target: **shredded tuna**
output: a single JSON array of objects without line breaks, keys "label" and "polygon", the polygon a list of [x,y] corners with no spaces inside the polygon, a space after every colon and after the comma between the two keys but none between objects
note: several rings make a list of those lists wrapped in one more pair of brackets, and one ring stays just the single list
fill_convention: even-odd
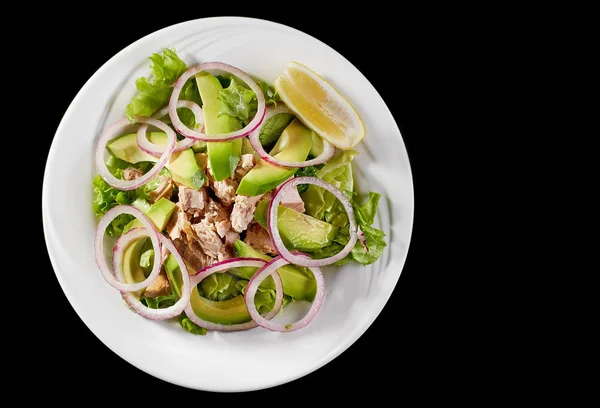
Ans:
[{"label": "shredded tuna", "polygon": [[231,228],[231,224],[229,220],[224,220],[220,221],[214,223],[215,226],[217,234],[222,238],[224,238],[226,234]]},{"label": "shredded tuna", "polygon": [[170,199],[173,192],[174,185],[171,177],[158,176],[160,181],[160,183],[157,188],[149,193],[149,197],[152,202],[156,202],[162,198]]},{"label": "shredded tuna", "polygon": [[197,271],[201,269],[214,263],[215,259],[205,254],[202,250],[199,243],[193,240],[188,242],[184,248],[182,254],[183,258],[187,261],[194,270]]},{"label": "shredded tuna", "polygon": [[189,223],[189,219],[190,215],[182,211],[180,204],[178,203],[176,206],[176,211],[171,217],[166,225],[166,229],[167,233],[171,239],[176,240],[181,238],[184,227],[186,223]]},{"label": "shredded tuna", "polygon": [[252,154],[245,154],[241,155],[239,163],[234,172],[234,177],[238,183],[252,168],[255,164],[254,157]]},{"label": "shredded tuna", "polygon": [[200,223],[191,225],[192,228],[196,236],[198,242],[203,252],[207,255],[213,258],[217,258],[219,251],[223,245],[221,239],[217,233],[214,224],[209,223],[205,218]]},{"label": "shredded tuna", "polygon": [[200,188],[199,190],[195,190],[184,186],[180,186],[178,195],[180,204],[183,211],[189,212],[195,216],[200,215],[202,210],[204,210],[208,200],[208,194],[205,187]]},{"label": "shredded tuna", "polygon": [[234,247],[233,246],[238,239],[240,239],[240,235],[236,232],[232,230],[228,230],[230,231],[227,231],[224,238],[225,238],[225,245],[230,247]]},{"label": "shredded tuna", "polygon": [[129,167],[123,170],[123,178],[126,180],[134,180],[142,176],[145,173],[141,170],[133,167]]},{"label": "shredded tuna", "polygon": [[235,198],[235,203],[232,210],[230,219],[233,230],[239,233],[245,230],[253,218],[257,203],[261,200],[262,195],[254,196],[237,195]]},{"label": "shredded tuna", "polygon": [[267,230],[263,228],[259,223],[253,222],[248,227],[246,232],[246,236],[244,242],[259,252],[273,255],[278,254],[272,242],[269,234]]},{"label": "shredded tuna", "polygon": [[164,268],[154,281],[144,289],[144,296],[148,298],[154,298],[160,296],[168,295],[171,291],[171,286],[169,281],[164,270]]}]

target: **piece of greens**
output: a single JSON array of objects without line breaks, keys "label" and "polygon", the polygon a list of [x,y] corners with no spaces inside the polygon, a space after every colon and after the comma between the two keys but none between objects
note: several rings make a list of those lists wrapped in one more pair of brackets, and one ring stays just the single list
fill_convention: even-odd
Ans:
[{"label": "piece of greens", "polygon": [[[295,174],[295,177],[301,177],[305,176],[312,177],[316,176],[317,171],[318,171],[317,167],[313,166],[309,166],[307,167],[299,168]],[[301,184],[297,186],[298,192],[300,194],[304,193],[308,188],[311,185],[307,184]]]},{"label": "piece of greens", "polygon": [[[137,93],[126,108],[126,117],[132,122],[135,115],[150,116],[168,104],[172,91],[172,86],[179,77],[187,70],[187,66],[172,49],[163,49],[161,53],[154,53],[149,58],[151,62],[150,68],[151,72],[148,77],[141,77],[136,80]],[[179,99],[191,100],[201,105],[201,101],[196,82],[189,80],[183,87]],[[195,126],[195,121],[193,113],[187,109],[181,108],[177,110],[183,123],[190,127]]]},{"label": "piece of greens", "polygon": [[273,116],[266,121],[260,130],[259,139],[265,151],[270,151],[275,145],[282,133],[295,117],[292,113],[280,113]]},{"label": "piece of greens", "polygon": [[240,294],[242,291],[243,286],[239,282],[238,278],[226,273],[213,273],[201,281],[197,286],[198,292],[201,296],[213,301],[221,301],[228,300]]},{"label": "piece of greens", "polygon": [[[171,294],[154,298],[147,298],[143,297],[139,299],[148,307],[156,309],[169,307],[176,303],[178,298],[175,294],[171,293]],[[183,313],[176,317],[178,321],[181,326],[182,327],[191,333],[201,335],[206,335],[207,330],[197,325],[193,322]]]},{"label": "piece of greens", "polygon": [[[225,77],[219,76],[218,78],[224,89],[219,92],[219,97],[223,103],[225,109],[219,112],[219,116],[225,114],[235,118],[241,122],[242,126],[246,126],[252,119],[256,113],[258,106],[258,99],[256,95],[244,82],[237,78],[233,77]],[[280,101],[280,98],[273,86],[262,80],[255,80],[261,89],[265,97],[266,106],[273,105]]]},{"label": "piece of greens", "polygon": [[[351,162],[358,152],[354,150],[337,150],[333,157],[320,169],[316,171],[315,176],[333,185],[342,191],[347,190],[352,191],[354,183]],[[343,214],[344,210],[332,194],[318,186],[314,185],[309,185],[305,192],[301,196],[305,204],[306,213],[318,219],[330,222],[336,214]],[[333,224],[339,227],[344,226],[347,222],[347,217],[341,226],[340,222]]]}]

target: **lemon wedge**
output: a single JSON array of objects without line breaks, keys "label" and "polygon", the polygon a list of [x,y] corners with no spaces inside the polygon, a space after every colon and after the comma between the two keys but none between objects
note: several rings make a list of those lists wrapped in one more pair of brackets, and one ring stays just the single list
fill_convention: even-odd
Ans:
[{"label": "lemon wedge", "polygon": [[363,121],[354,106],[331,84],[318,74],[306,66],[296,61],[291,61],[274,82],[274,87],[284,103],[304,124],[330,143],[338,148],[345,150],[354,148],[366,135],[366,129]]}]

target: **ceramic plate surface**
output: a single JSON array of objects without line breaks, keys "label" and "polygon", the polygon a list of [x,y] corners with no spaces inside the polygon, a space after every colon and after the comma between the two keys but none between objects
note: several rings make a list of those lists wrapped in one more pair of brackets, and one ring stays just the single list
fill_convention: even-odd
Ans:
[{"label": "ceramic plate surface", "polygon": [[[136,41],[109,60],[88,80],[68,108],[56,132],[49,154],[44,177],[42,204],[44,231],[48,250],[58,281],[72,306],[90,330],[108,347],[131,364],[156,377],[174,384],[200,390],[237,392],[267,388],[288,382],[310,373],[337,357],[361,336],[382,310],[399,279],[407,254],[412,230],[414,205],[411,169],[402,136],[389,109],[367,78],[339,53],[317,39],[290,27],[264,20],[236,17],[220,17],[189,21],[165,28]],[[368,134],[357,149],[360,153],[355,160],[355,174],[359,192],[377,191],[383,194],[374,226],[386,232],[388,245],[379,261],[367,267],[358,264],[323,268],[326,284],[324,303],[317,317],[303,329],[288,333],[274,333],[262,328],[230,333],[209,332],[206,336],[193,335],[182,329],[177,322],[151,321],[132,313],[124,304],[119,293],[104,281],[94,261],[94,239],[96,224],[92,209],[92,180],[95,174],[93,155],[96,139],[106,126],[122,117],[126,106],[135,92],[135,79],[149,74],[149,55],[172,47],[188,65],[211,61],[225,62],[272,83],[291,60],[300,61],[322,75],[352,102],[365,122]],[[277,318],[289,318],[306,310],[308,305],[298,304]]]}]

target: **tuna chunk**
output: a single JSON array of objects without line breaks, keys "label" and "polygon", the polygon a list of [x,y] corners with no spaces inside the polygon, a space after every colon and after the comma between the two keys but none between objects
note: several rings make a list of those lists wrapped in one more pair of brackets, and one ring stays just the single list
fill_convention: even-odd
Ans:
[{"label": "tuna chunk", "polygon": [[162,198],[170,199],[173,192],[174,185],[171,177],[158,176],[160,181],[160,183],[157,188],[149,193],[149,197],[152,202],[156,202]]},{"label": "tuna chunk", "polygon": [[225,206],[229,206],[234,203],[236,195],[236,190],[238,186],[238,182],[230,178],[225,179],[220,181],[212,181],[211,186],[215,194],[219,199]]},{"label": "tuna chunk", "polygon": [[172,215],[168,222],[166,226],[166,230],[169,236],[172,240],[176,240],[182,237],[182,233],[185,225],[189,222],[190,215],[182,211],[180,203],[176,204],[176,213]]},{"label": "tuna chunk", "polygon": [[283,194],[280,203],[282,205],[291,208],[299,212],[304,213],[305,209],[304,203],[300,196],[296,187],[289,189]]},{"label": "tuna chunk", "polygon": [[246,238],[244,240],[245,243],[249,245],[256,250],[264,254],[275,255],[277,254],[277,252],[273,245],[269,234],[267,230],[263,228],[260,224],[254,222],[248,225]]},{"label": "tuna chunk", "polygon": [[145,173],[141,170],[133,167],[129,167],[123,170],[123,178],[126,180],[134,180],[142,176]]},{"label": "tuna chunk", "polygon": [[222,238],[224,238],[226,234],[231,228],[231,224],[229,220],[224,220],[220,221],[214,223],[215,226],[217,234]]},{"label": "tuna chunk", "polygon": [[209,223],[217,223],[223,221],[228,221],[230,217],[230,214],[227,208],[226,208],[218,202],[211,199],[209,199],[206,209],[205,213],[205,217]]},{"label": "tuna chunk", "polygon": [[217,259],[218,263],[224,260],[230,259],[234,257],[233,248],[223,245],[219,251]]},{"label": "tuna chunk", "polygon": [[257,203],[258,203],[263,195],[253,196],[236,195],[235,202],[230,219],[233,230],[239,233],[245,230],[253,218]]},{"label": "tuna chunk", "polygon": [[240,239],[240,235],[236,232],[232,230],[230,230],[226,232],[225,237],[225,245],[228,246],[233,247],[233,246],[238,239]]},{"label": "tuna chunk", "polygon": [[252,168],[255,164],[254,157],[252,154],[245,154],[240,156],[240,160],[237,167],[234,172],[234,177],[238,183]]},{"label": "tuna chunk", "polygon": [[220,181],[216,181],[210,167],[210,163],[206,160],[207,173],[209,184],[215,194],[225,206],[229,206],[234,203],[238,186],[241,179],[254,165],[254,158],[252,154],[241,155],[240,160],[234,172],[233,176]]},{"label": "tuna chunk", "polygon": [[189,212],[197,216],[205,207],[207,203],[208,199],[208,194],[204,186],[198,190],[194,190],[185,186],[179,186],[179,202],[183,211]]},{"label": "tuna chunk", "polygon": [[214,263],[215,259],[205,254],[197,241],[191,241],[186,244],[181,253],[183,257],[190,265],[195,271],[199,270]]},{"label": "tuna chunk", "polygon": [[223,245],[223,243],[216,230],[215,226],[205,218],[199,223],[191,225],[197,238],[197,241],[205,254],[213,258],[217,258],[219,251]]},{"label": "tuna chunk", "polygon": [[163,268],[157,277],[151,284],[146,287],[144,292],[144,296],[148,298],[154,298],[159,296],[163,296],[171,293],[171,286],[169,281]]}]

